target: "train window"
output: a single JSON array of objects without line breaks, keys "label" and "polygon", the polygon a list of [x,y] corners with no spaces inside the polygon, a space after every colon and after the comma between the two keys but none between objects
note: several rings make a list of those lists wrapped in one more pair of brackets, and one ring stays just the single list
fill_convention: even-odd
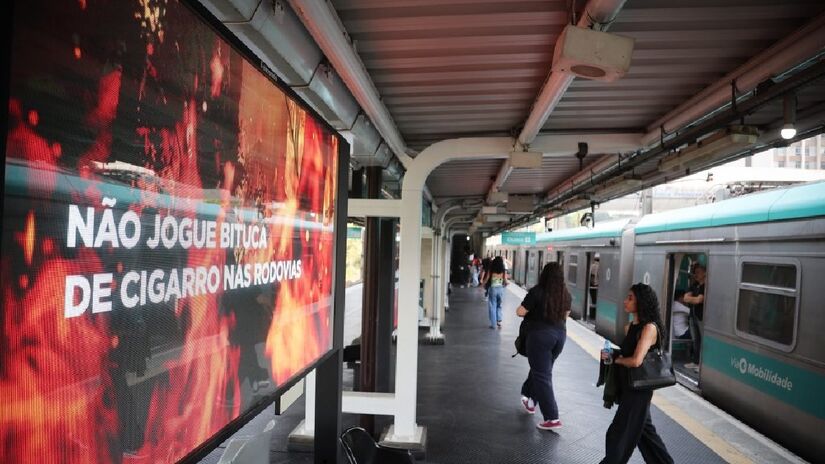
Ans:
[{"label": "train window", "polygon": [[794,344],[797,313],[798,286],[798,266],[788,263],[742,262],[737,307],[737,329],[744,337],[757,339],[786,350]]},{"label": "train window", "polygon": [[751,284],[788,289],[796,289],[796,267],[792,265],[786,265],[766,264],[746,262],[742,264],[742,282],[746,282]]},{"label": "train window", "polygon": [[568,273],[568,282],[572,284],[576,284],[577,272],[577,260],[578,256],[576,254],[572,254],[569,256]]}]

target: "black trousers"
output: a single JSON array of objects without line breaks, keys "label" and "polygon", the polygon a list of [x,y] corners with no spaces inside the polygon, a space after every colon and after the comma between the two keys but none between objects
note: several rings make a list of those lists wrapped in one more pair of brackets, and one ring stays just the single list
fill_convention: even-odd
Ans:
[{"label": "black trousers", "polygon": [[555,420],[560,418],[552,384],[552,372],[555,361],[562,351],[566,340],[566,332],[564,328],[553,326],[543,326],[542,328],[529,330],[526,343],[528,361],[530,366],[530,370],[527,378],[522,387],[522,395],[532,399],[537,402],[543,415],[544,420]]},{"label": "black trousers", "polygon": [[646,464],[673,464],[673,460],[656,430],[651,420],[650,413],[650,407],[653,391],[637,391],[624,388],[621,393],[618,409],[606,435],[606,456],[600,464],[626,464],[632,455],[634,448],[638,447]]}]

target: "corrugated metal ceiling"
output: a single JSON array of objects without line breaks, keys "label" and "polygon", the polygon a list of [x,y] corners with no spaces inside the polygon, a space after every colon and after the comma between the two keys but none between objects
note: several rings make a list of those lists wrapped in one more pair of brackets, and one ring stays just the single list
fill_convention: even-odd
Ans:
[{"label": "corrugated metal ceiling", "polygon": [[507,133],[523,121],[549,70],[555,40],[569,19],[567,0],[513,1],[421,0],[417,1],[333,0],[334,5],[360,56],[409,146],[419,150],[438,140],[473,133]]},{"label": "corrugated metal ceiling", "polygon": [[428,185],[432,193],[439,197],[481,196],[485,195],[496,176],[502,160],[492,159],[474,161],[452,161],[442,165],[428,178]]},{"label": "corrugated metal ceiling", "polygon": [[[463,136],[511,135],[521,127],[550,69],[554,44],[564,25],[570,21],[569,0],[515,1],[483,0],[331,0],[408,146],[419,150],[439,140]],[[613,84],[576,79],[544,126],[544,131],[557,132],[634,130],[641,131],[672,109],[825,10],[823,0],[628,0],[609,31],[637,39],[629,75]],[[436,169],[427,183],[435,197],[486,193],[502,161],[448,163]],[[502,189],[514,193],[537,193],[545,191],[578,170],[578,160],[546,159],[540,170],[515,170]],[[777,105],[771,105],[752,118],[756,121],[771,121]],[[579,10],[586,2],[577,1]]]},{"label": "corrugated metal ceiling", "polygon": [[790,1],[733,1],[681,0],[664,2],[660,0],[632,0],[627,2],[610,29],[611,33],[625,35],[636,39],[630,72],[615,84],[575,79],[544,127],[548,130],[595,129],[636,129],[641,130],[691,96],[713,83],[757,54],[793,31],[825,9],[825,2],[812,0]]}]

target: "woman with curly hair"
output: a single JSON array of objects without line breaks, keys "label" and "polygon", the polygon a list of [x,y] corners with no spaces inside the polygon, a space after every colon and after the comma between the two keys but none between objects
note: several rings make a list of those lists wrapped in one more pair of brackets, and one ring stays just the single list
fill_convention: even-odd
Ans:
[{"label": "woman with curly hair", "polygon": [[565,286],[562,269],[558,263],[552,262],[544,266],[539,279],[539,283],[530,290],[517,310],[517,315],[524,318],[527,325],[526,349],[530,368],[528,376],[522,387],[522,404],[527,413],[534,414],[536,402],[540,407],[544,420],[536,425],[541,430],[553,430],[562,428],[552,384],[552,371],[554,363],[562,351],[566,338],[566,320],[570,313],[571,297]]},{"label": "woman with curly hair", "polygon": [[[624,301],[624,310],[631,315],[632,321],[626,328],[626,334],[621,346],[621,353],[614,361],[615,365],[620,366],[619,377],[619,405],[615,416],[606,433],[606,456],[600,464],[626,464],[633,453],[634,448],[638,447],[646,463],[657,463],[672,464],[673,460],[651,421],[650,408],[653,390],[641,391],[629,388],[628,369],[640,366],[649,349],[661,343],[660,334],[663,326],[657,296],[651,287],[641,283],[633,284]],[[606,359],[607,354],[603,352],[602,359]]]}]

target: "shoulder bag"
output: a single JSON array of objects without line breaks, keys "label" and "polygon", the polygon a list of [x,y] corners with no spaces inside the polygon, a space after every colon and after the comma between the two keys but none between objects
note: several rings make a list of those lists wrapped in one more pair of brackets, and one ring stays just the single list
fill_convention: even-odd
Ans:
[{"label": "shoulder bag", "polygon": [[514,345],[517,352],[511,357],[514,357],[518,355],[527,356],[526,347],[526,343],[529,330],[528,323],[527,319],[523,319],[520,324],[519,329],[519,334],[515,340]]},{"label": "shoulder bag", "polygon": [[629,368],[629,378],[630,388],[634,390],[653,390],[674,385],[676,382],[675,374],[672,367],[671,358],[669,354],[661,350],[657,326],[657,344],[649,349],[640,366],[635,368]]}]

